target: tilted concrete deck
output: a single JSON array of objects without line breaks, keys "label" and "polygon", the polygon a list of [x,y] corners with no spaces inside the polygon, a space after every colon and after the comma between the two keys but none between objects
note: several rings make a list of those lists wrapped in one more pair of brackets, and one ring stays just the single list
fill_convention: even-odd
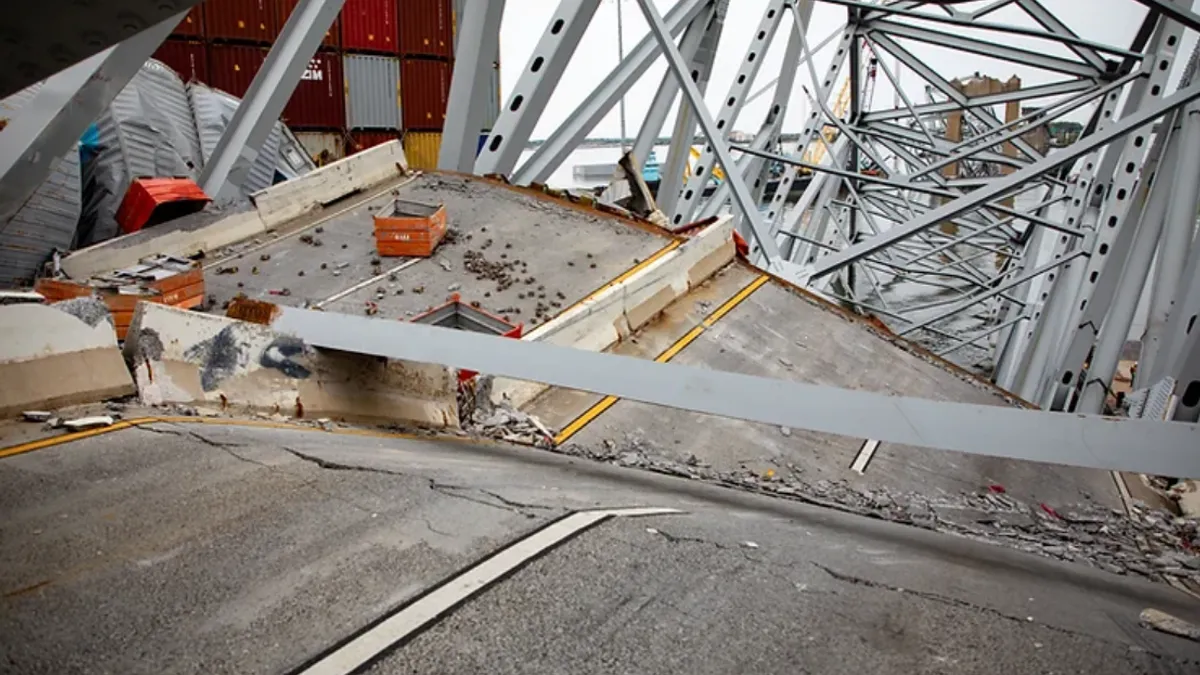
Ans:
[{"label": "tilted concrete deck", "polygon": [[[464,302],[479,302],[482,308],[530,327],[558,313],[672,242],[671,238],[603,214],[592,214],[533,197],[494,182],[449,175],[427,174],[412,180],[395,180],[396,187],[318,225],[313,224],[274,243],[263,237],[259,246],[242,244],[238,249],[253,249],[245,253],[230,252],[208,262],[207,281],[217,311],[237,294],[287,305],[321,304],[328,311],[363,314],[369,301],[378,305],[378,317],[405,320],[445,301],[451,292],[459,292]],[[429,259],[380,258],[374,253],[373,216],[397,198],[446,205],[449,226],[458,231],[457,243],[444,242]],[[464,263],[469,251],[480,254],[491,263],[519,262],[510,273],[521,281],[502,291],[497,282],[465,270]],[[540,320],[535,319],[535,309],[542,294],[544,303],[558,303]],[[383,277],[347,294],[353,288],[375,277],[376,259]],[[321,246],[304,243],[299,237],[313,237]],[[221,274],[217,271],[235,267],[236,273]]]},{"label": "tilted concrete deck", "polygon": [[[1109,472],[999,459],[911,447],[880,445],[863,475],[849,470],[864,441],[792,428],[786,429],[621,400],[596,417],[566,442],[593,448],[628,448],[637,441],[648,453],[682,462],[693,457],[719,471],[786,471],[793,464],[808,482],[842,479],[854,485],[928,494],[976,492],[998,484],[1021,499],[1059,504],[1095,501],[1119,508],[1121,502],[1113,478]],[[865,324],[782,283],[773,280],[754,291],[672,358],[672,362],[696,367],[935,400],[1014,406],[1017,402],[999,390],[901,340],[884,337]],[[624,343],[616,352],[653,359],[720,305],[760,275],[736,262],[714,277],[701,291],[679,300],[660,319],[635,335],[638,344]],[[561,389],[548,392],[525,408],[556,429],[563,429],[604,397]]]}]

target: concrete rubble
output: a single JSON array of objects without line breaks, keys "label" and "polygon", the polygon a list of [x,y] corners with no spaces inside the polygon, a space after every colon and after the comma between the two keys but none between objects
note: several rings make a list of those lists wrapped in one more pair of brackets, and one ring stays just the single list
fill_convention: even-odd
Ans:
[{"label": "concrete rubble", "polygon": [[1068,562],[1080,563],[1118,575],[1135,575],[1162,582],[1170,578],[1200,583],[1200,522],[1134,501],[1129,513],[1096,504],[1051,505],[1026,503],[1002,492],[1002,486],[984,486],[980,493],[934,496],[876,488],[864,489],[851,486],[847,480],[805,480],[802,469],[793,464],[764,472],[749,470],[717,471],[693,455],[682,462],[667,457],[638,429],[618,441],[607,439],[597,447],[570,443],[553,451],[599,461],[784,497],[869,517],[985,541]]}]

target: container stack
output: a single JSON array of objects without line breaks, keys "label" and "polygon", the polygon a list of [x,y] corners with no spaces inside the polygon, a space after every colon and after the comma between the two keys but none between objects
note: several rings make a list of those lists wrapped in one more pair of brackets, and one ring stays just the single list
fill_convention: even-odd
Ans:
[{"label": "container stack", "polygon": [[[436,168],[451,81],[457,19],[463,0],[348,0],[284,109],[283,120],[319,164],[402,137],[410,164],[416,168]],[[178,72],[185,81],[195,80],[243,98],[298,0],[206,0],[194,8],[153,56]],[[499,111],[499,58],[497,54],[494,106],[490,105],[484,130],[490,129]]]},{"label": "container stack", "polygon": [[400,71],[397,19],[397,9],[406,5],[404,0],[374,0],[346,0],[342,12],[343,68],[345,75],[346,109],[349,152],[354,153],[399,138],[401,126]]},{"label": "container stack", "polygon": [[405,153],[411,167],[424,169],[436,168],[448,101],[453,65],[455,16],[451,0],[403,0],[399,26],[399,46],[401,58],[401,80],[404,102],[402,113]]}]

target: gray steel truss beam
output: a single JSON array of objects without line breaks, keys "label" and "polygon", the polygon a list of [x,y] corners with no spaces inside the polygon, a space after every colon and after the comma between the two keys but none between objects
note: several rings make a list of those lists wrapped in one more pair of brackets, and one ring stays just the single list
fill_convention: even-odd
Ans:
[{"label": "gray steel truss beam", "polygon": [[[675,225],[691,222],[711,176],[715,155],[715,147],[726,139],[742,109],[777,31],[787,4],[784,0],[768,0],[764,13],[739,66],[737,73],[715,117],[717,136],[706,134],[707,143],[699,159],[694,166],[687,182],[686,188],[676,205],[675,211],[671,216],[671,222]],[[724,167],[728,180],[730,171],[737,171],[732,164]],[[803,4],[811,5],[812,0],[803,0]]]},{"label": "gray steel truss beam", "polygon": [[17,212],[43,183],[53,167],[78,141],[88,126],[104,111],[185,15],[186,11],[161,22],[50,77],[14,119],[10,120],[0,135],[0,228]]},{"label": "gray steel truss beam", "polygon": [[[593,91],[512,176],[512,182],[517,184],[544,183],[586,136],[645,72],[661,52],[652,36],[646,36],[625,58]],[[714,0],[680,0],[668,13],[664,20],[671,36],[678,34],[698,16]],[[488,147],[495,142],[495,131]]]},{"label": "gray steel truss beam", "polygon": [[890,36],[903,38],[965,52],[978,54],[1050,71],[1059,72],[1080,77],[1098,78],[1104,75],[1104,71],[1080,62],[1007,46],[1000,44],[885,20],[879,20],[868,23],[868,30],[872,33],[885,33]]},{"label": "gray steel truss beam", "polygon": [[722,136],[722,131],[707,110],[702,97],[671,37],[668,26],[649,0],[638,0],[650,28],[651,34],[667,59],[668,67],[673,71],[703,130],[733,189],[735,201],[744,214],[757,242],[767,260],[773,262],[779,260],[779,248],[760,217],[753,196],[741,177],[731,153]]},{"label": "gray steel truss beam", "polygon": [[[904,239],[935,225],[943,220],[966,212],[980,205],[1002,197],[1025,183],[1147,125],[1172,110],[1200,97],[1200,86],[1192,86],[1144,107],[1116,123],[1026,167],[994,181],[990,184],[947,203],[917,218],[861,243],[827,257],[813,269],[812,276],[819,277],[866,257],[893,243]],[[1143,133],[1141,142],[1146,141]]]},{"label": "gray steel truss beam", "polygon": [[1200,15],[1170,0],[1136,0],[1154,11],[1159,12],[1179,22],[1193,30],[1200,31]]},{"label": "gray steel truss beam", "polygon": [[[656,199],[659,208],[665,214],[673,213],[687,177],[690,158],[697,127],[696,119],[687,100],[680,96],[675,124],[666,160],[660,167],[660,183]],[[702,95],[706,93],[724,27],[725,18],[728,7],[728,0],[718,0],[714,7],[714,14],[706,29],[696,56],[694,73],[698,90]]]},{"label": "gray steel truss beam", "polygon": [[[673,74],[667,71],[663,77],[632,146],[633,155],[639,168],[643,167],[655,144],[678,97],[679,89]],[[679,44],[681,54],[689,64],[689,71],[699,78],[700,54],[701,43],[716,10],[715,4],[695,19],[685,30]]]},{"label": "gray steel truss beam", "polygon": [[[860,438],[1012,459],[1168,475],[1200,475],[1200,425],[1132,420],[1117,421],[1098,417],[935,401],[764,378],[603,353],[592,352],[418,324],[283,307],[272,324],[275,330],[297,337],[313,347],[437,364],[732,418]],[[661,23],[654,29],[670,42]]]},{"label": "gray steel truss beam", "polygon": [[499,36],[506,0],[464,0],[463,15],[458,18],[458,35],[453,74],[439,154],[438,167],[443,170],[472,173],[475,168],[479,135],[482,131],[488,107],[487,98],[494,95],[490,84],[496,64],[494,60],[499,52]]},{"label": "gray steel truss beam", "polygon": [[311,59],[342,8],[344,0],[299,0],[233,116],[202,172],[199,184],[209,196],[231,199],[241,196],[240,188],[301,77],[309,67]]},{"label": "gray steel truss beam", "polygon": [[475,164],[475,174],[510,174],[516,166],[552,94],[600,4],[600,0],[562,0],[507,100]]}]

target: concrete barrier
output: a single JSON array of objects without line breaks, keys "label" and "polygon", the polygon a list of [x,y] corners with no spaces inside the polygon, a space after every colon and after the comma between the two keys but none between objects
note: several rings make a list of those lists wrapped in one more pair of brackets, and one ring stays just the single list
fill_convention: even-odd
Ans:
[{"label": "concrete barrier", "polygon": [[171,402],[278,413],[299,418],[332,418],[356,422],[413,424],[437,427],[458,427],[457,379],[454,371],[442,366],[383,359],[355,354],[314,350],[295,338],[276,333],[267,326],[142,302],[137,309],[123,349],[142,401],[150,405]]},{"label": "concrete barrier", "polygon": [[50,306],[29,304],[0,306],[0,391],[0,416],[9,417],[31,409],[45,409],[96,401],[134,393],[133,382],[121,356],[112,322],[103,303],[91,298],[81,298]]},{"label": "concrete barrier", "polygon": [[408,164],[399,140],[380,145],[327,165],[305,175],[267,188],[251,196],[266,227],[274,227],[339,199],[359,189],[390,179],[408,171]]},{"label": "concrete barrier", "polygon": [[204,212],[162,225],[112,239],[72,253],[62,260],[62,268],[72,279],[83,280],[92,276],[135,265],[143,258],[157,254],[192,257],[241,241],[264,235],[266,231],[301,215],[316,210],[353,192],[393,178],[407,170],[407,163],[399,141],[393,141],[370,149],[320,168],[303,176],[270,187],[251,195],[255,208],[222,216],[218,213]]},{"label": "concrete barrier", "polygon": [[[682,245],[626,278],[599,291],[528,334],[523,339],[596,352],[605,350],[644,326],[673,302],[707,279],[736,256],[732,218],[727,216],[705,228]],[[492,385],[492,400],[497,403],[505,402],[517,407],[523,406],[547,388],[540,383],[498,378]]]}]

